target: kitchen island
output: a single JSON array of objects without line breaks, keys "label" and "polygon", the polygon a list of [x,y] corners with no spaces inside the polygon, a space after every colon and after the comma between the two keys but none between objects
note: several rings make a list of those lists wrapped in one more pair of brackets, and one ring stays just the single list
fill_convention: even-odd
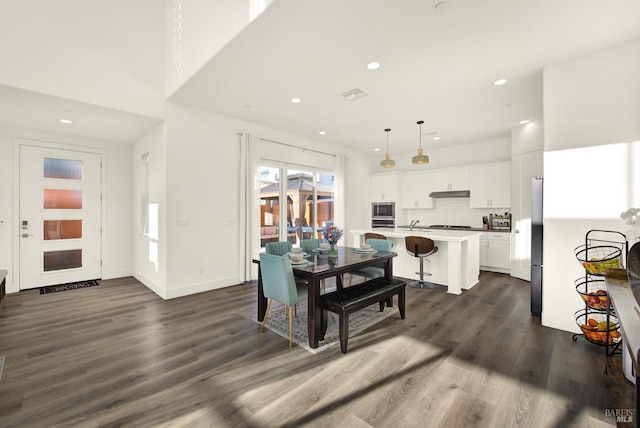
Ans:
[{"label": "kitchen island", "polygon": [[352,231],[352,246],[356,247],[364,242],[364,234],[370,232],[384,235],[393,242],[393,251],[398,254],[394,261],[394,275],[414,280],[418,279],[419,259],[407,253],[405,246],[405,236],[423,236],[432,239],[438,247],[438,252],[426,258],[424,264],[424,272],[429,272],[432,276],[425,276],[426,281],[448,287],[446,292],[457,295],[461,294],[463,289],[470,289],[479,282],[479,240],[481,231],[421,229],[411,230],[403,228],[375,228]]}]

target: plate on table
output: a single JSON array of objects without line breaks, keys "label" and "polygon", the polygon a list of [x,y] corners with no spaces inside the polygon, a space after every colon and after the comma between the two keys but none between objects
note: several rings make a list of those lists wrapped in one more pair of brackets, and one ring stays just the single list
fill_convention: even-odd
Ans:
[{"label": "plate on table", "polygon": [[292,265],[300,265],[304,264],[309,263],[309,261],[304,259],[300,261],[289,260]]},{"label": "plate on table", "polygon": [[326,253],[330,250],[326,249],[323,249],[317,248],[313,250],[313,252],[320,253]]},{"label": "plate on table", "polygon": [[[304,256],[302,257],[307,257],[309,254],[307,252],[303,252],[298,254],[302,254]],[[292,256],[290,255],[296,254],[292,252],[288,252],[287,255]]]},{"label": "plate on table", "polygon": [[372,249],[363,250],[365,249],[354,249],[353,251],[356,253],[371,254],[377,252],[375,249],[371,248]]}]

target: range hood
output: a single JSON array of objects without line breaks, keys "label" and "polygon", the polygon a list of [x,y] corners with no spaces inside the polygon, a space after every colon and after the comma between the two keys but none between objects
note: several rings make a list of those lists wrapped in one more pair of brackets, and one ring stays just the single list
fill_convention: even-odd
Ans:
[{"label": "range hood", "polygon": [[468,190],[460,190],[458,191],[444,191],[432,192],[428,195],[432,198],[457,198],[470,197],[470,191]]}]

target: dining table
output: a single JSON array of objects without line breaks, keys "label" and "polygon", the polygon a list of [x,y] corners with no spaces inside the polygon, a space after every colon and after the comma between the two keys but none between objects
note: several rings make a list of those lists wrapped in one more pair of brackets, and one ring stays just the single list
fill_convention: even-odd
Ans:
[{"label": "dining table", "polygon": [[[309,346],[317,349],[322,331],[322,318],[321,283],[323,279],[335,277],[337,289],[343,288],[342,274],[369,266],[377,266],[384,267],[384,277],[390,280],[393,276],[393,258],[397,256],[396,252],[363,251],[359,248],[336,246],[336,253],[330,254],[324,250],[316,250],[304,256],[305,263],[297,264],[292,263],[294,277],[305,279],[308,287],[308,332]],[[266,313],[267,301],[263,290],[259,259],[253,259],[254,263],[258,264],[258,284],[257,315],[258,321],[263,321]],[[359,285],[354,283],[353,288]]]}]

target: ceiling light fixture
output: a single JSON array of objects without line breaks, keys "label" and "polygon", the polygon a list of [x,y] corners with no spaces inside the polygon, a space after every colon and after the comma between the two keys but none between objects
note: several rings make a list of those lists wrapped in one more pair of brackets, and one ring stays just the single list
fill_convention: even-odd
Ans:
[{"label": "ceiling light fixture", "polygon": [[429,163],[429,157],[425,155],[423,155],[423,150],[421,144],[421,137],[422,133],[421,129],[424,122],[425,121],[418,121],[417,123],[419,126],[419,139],[420,143],[417,155],[412,157],[412,163],[415,164],[425,164]]},{"label": "ceiling light fixture", "polygon": [[434,140],[439,140],[442,138],[438,136],[434,136],[433,139]]},{"label": "ceiling light fixture", "polygon": [[302,100],[299,98],[295,97],[290,100],[291,102],[296,104],[301,102]]},{"label": "ceiling light fixture", "polygon": [[59,122],[65,124],[69,124],[73,123],[72,120],[68,119],[61,118],[63,119],[59,119]]},{"label": "ceiling light fixture", "polygon": [[384,160],[380,161],[380,167],[385,168],[390,168],[395,167],[395,161],[390,158],[390,156],[388,146],[388,136],[391,129],[388,128],[384,130],[386,132],[387,136],[386,138],[387,142],[387,151]]},{"label": "ceiling light fixture", "polygon": [[520,124],[526,124],[530,122],[529,120],[524,120],[520,121]]},{"label": "ceiling light fixture", "polygon": [[495,80],[493,84],[496,86],[500,86],[505,84],[507,83],[507,79],[502,78],[502,79]]},{"label": "ceiling light fixture", "polygon": [[324,135],[327,133],[324,131],[319,131],[318,134],[320,135]]},{"label": "ceiling light fixture", "polygon": [[377,62],[371,62],[367,64],[367,69],[371,70],[375,70],[379,68],[380,66],[381,65]]}]

